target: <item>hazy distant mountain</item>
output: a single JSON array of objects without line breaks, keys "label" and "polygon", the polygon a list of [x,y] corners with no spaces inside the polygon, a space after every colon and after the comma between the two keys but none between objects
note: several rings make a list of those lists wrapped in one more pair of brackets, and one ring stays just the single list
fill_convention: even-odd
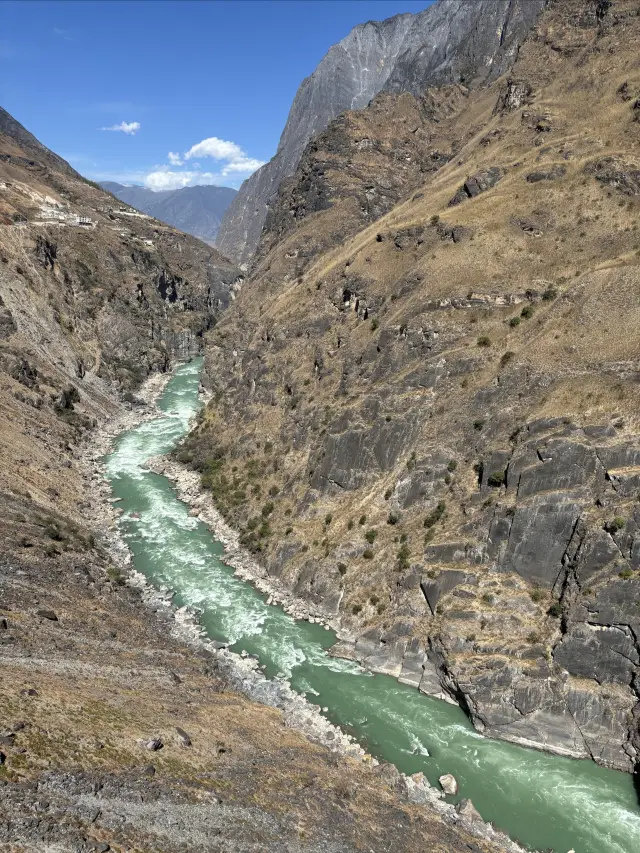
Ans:
[{"label": "hazy distant mountain", "polygon": [[237,192],[233,188],[213,186],[197,186],[157,192],[138,186],[125,186],[115,182],[103,182],[101,186],[124,202],[208,243],[213,243],[224,214]]}]

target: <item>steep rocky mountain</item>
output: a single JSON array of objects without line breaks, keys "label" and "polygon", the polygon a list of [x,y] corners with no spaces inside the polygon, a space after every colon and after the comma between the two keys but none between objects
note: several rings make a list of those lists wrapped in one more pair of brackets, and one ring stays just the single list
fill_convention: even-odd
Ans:
[{"label": "steep rocky mountain", "polygon": [[233,690],[236,681],[210,650],[192,642],[164,599],[147,600],[140,587],[126,582],[113,542],[114,518],[97,465],[105,445],[93,446],[92,431],[110,416],[154,415],[138,388],[150,372],[153,383],[174,360],[200,351],[203,332],[215,323],[233,293],[237,270],[213,249],[153,219],[121,206],[39,143],[4,111],[0,111],[0,669],[0,849],[29,853],[33,851],[235,851],[284,850],[298,853],[384,851],[397,844],[407,851],[494,852],[508,848],[471,835],[464,815],[454,827],[419,802],[420,780],[404,781],[393,767],[375,767],[311,741],[294,729],[299,717],[280,712],[279,686],[257,685],[268,708]]},{"label": "steep rocky mountain", "polygon": [[294,176],[282,183],[270,209],[251,275],[235,303],[207,338],[206,372],[213,399],[179,457],[200,469],[220,508],[278,584],[305,600],[315,614],[339,619],[343,641],[336,651],[394,675],[429,694],[454,698],[486,734],[632,771],[640,752],[640,436],[638,376],[640,280],[640,73],[637,61],[640,26],[637,1],[558,0],[549,4],[527,37],[510,71],[480,89],[453,82],[420,93],[380,93],[368,108],[343,114],[307,145]]},{"label": "steep rocky mountain", "polygon": [[470,87],[494,79],[506,70],[515,57],[519,45],[544,6],[544,0],[479,0],[465,4],[455,0],[439,0],[418,15],[401,14],[380,22],[370,22],[357,26],[339,43],[331,48],[312,75],[302,82],[295,97],[274,158],[245,181],[226,213],[215,243],[223,254],[239,263],[249,263],[257,246],[268,209],[282,180],[294,173],[307,142],[326,128],[329,122],[345,110],[362,109],[380,91],[422,93],[427,86],[458,82]]},{"label": "steep rocky mountain", "polygon": [[115,182],[102,182],[101,186],[125,203],[157,219],[213,245],[225,212],[237,194],[236,190],[228,187],[208,186],[185,187],[177,190],[153,191],[143,187],[122,185]]}]

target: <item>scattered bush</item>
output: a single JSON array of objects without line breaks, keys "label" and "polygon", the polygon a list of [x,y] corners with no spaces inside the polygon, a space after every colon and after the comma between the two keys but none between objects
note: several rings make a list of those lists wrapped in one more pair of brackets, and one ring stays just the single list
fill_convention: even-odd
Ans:
[{"label": "scattered bush", "polygon": [[379,322],[377,318],[373,318],[371,322],[371,332],[376,331],[379,325]]},{"label": "scattered bush", "polygon": [[341,576],[345,575],[347,571],[347,567],[345,563],[339,562],[337,565],[338,570]]},{"label": "scattered bush", "polygon": [[372,605],[375,606],[379,603],[379,597],[374,594],[370,596],[369,600]]},{"label": "scattered bush", "polygon": [[367,518],[365,514],[362,514],[360,518],[358,523],[362,526],[366,523]]},{"label": "scattered bush", "polygon": [[406,464],[407,469],[410,471],[414,470],[414,469],[416,465],[416,453],[417,452],[413,451],[412,452],[409,459]]},{"label": "scattered bush", "polygon": [[358,604],[354,604],[352,607],[352,611],[353,615],[358,615],[362,610],[362,605]]},{"label": "scattered bush", "polygon": [[537,644],[541,642],[541,635],[537,632],[533,631],[528,634],[526,638],[527,642],[531,644]]},{"label": "scattered bush", "polygon": [[473,422],[473,426],[476,431],[481,431],[485,425],[485,421],[481,419],[477,419]]},{"label": "scattered bush", "polygon": [[519,326],[521,321],[520,319],[521,318],[516,316],[509,319],[509,326],[513,328]]},{"label": "scattered bush", "polygon": [[372,549],[368,548],[364,550],[363,554],[363,558],[368,560],[373,559],[374,555],[374,553]]},{"label": "scattered bush", "polygon": [[388,515],[387,519],[387,523],[391,525],[395,525],[399,522],[400,518],[399,513],[395,511],[391,511]]},{"label": "scattered bush", "polygon": [[333,519],[333,517],[331,513],[326,513],[324,521],[326,526],[330,525]]},{"label": "scattered bush", "polygon": [[374,529],[370,529],[365,533],[365,537],[366,541],[370,544],[373,544],[377,536],[377,531]]},{"label": "scattered bush", "polygon": [[503,368],[515,357],[515,353],[512,351],[507,351],[502,355],[500,363]]},{"label": "scattered bush", "polygon": [[560,618],[563,613],[563,608],[560,602],[556,602],[558,601],[552,603],[547,612],[551,616],[555,618]]},{"label": "scattered bush", "polygon": [[285,535],[290,535],[293,531],[293,527],[289,526],[285,529]]},{"label": "scattered bush", "polygon": [[387,489],[384,494],[384,499],[388,501],[393,493],[393,490],[391,489]]},{"label": "scattered bush", "polygon": [[530,595],[532,600],[537,603],[544,599],[545,595],[544,591],[540,588],[536,588],[531,591]]},{"label": "scattered bush", "polygon": [[622,579],[628,579],[632,577],[633,576],[633,572],[629,569],[628,568],[619,572],[619,577]]},{"label": "scattered bush", "polygon": [[495,603],[495,596],[491,593],[486,592],[482,596],[482,601],[487,604],[491,605]]},{"label": "scattered bush", "polygon": [[477,342],[477,346],[482,347],[491,347],[491,339],[487,335],[483,335],[478,337]]},{"label": "scattered bush", "polygon": [[541,298],[545,301],[552,301],[556,299],[558,295],[558,293],[556,289],[552,287],[548,287],[543,293]]},{"label": "scattered bush", "polygon": [[348,523],[347,524],[347,528],[348,530],[352,530],[354,526],[354,523],[352,519],[349,519]]},{"label": "scattered bush", "polygon": [[269,501],[263,505],[261,512],[263,518],[266,518],[273,513],[274,507],[273,502]]},{"label": "scattered bush", "polygon": [[278,486],[276,485],[272,485],[269,490],[268,494],[272,497],[273,497],[277,496],[280,490]]},{"label": "scattered bush", "polygon": [[530,304],[525,306],[522,310],[520,315],[523,319],[527,319],[531,318],[534,314],[534,306]]},{"label": "scattered bush", "polygon": [[440,219],[439,215],[435,214],[436,215],[431,216],[430,223],[432,226],[436,226],[439,223]]},{"label": "scattered bush", "polygon": [[448,462],[447,469],[450,472],[454,472],[456,469],[458,464],[456,460],[453,459]]}]

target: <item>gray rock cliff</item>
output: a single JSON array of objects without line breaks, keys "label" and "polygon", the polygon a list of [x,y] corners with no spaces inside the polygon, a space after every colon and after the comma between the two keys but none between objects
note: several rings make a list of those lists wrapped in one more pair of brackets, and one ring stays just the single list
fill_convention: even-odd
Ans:
[{"label": "gray rock cliff", "polygon": [[329,122],[345,110],[362,109],[380,91],[421,93],[427,86],[460,81],[470,86],[495,78],[506,71],[516,56],[519,45],[544,6],[544,0],[440,0],[419,14],[401,14],[380,22],[369,22],[356,26],[341,42],[331,47],[314,72],[302,82],[295,97],[275,157],[245,181],[226,213],[216,239],[216,247],[226,256],[239,263],[249,262],[257,246],[270,201],[284,178],[293,175],[308,141],[326,128]]}]

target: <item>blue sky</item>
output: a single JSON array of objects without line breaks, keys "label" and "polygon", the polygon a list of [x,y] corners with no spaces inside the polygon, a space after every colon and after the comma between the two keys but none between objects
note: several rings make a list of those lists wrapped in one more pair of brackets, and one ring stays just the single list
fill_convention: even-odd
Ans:
[{"label": "blue sky", "polygon": [[0,0],[0,104],[31,132],[88,178],[144,184],[158,190],[190,183],[214,183],[237,187],[257,165],[273,155],[296,89],[303,78],[310,74],[331,45],[343,38],[355,24],[404,12],[417,12],[429,5],[429,0],[208,0],[124,0],[104,2]]}]

